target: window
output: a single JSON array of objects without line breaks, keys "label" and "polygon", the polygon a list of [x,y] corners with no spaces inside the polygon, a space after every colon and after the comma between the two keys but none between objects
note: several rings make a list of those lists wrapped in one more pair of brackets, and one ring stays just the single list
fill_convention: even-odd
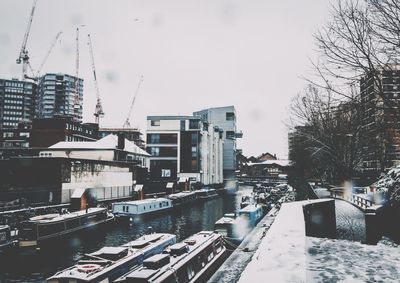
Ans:
[{"label": "window", "polygon": [[197,147],[196,146],[192,146],[191,150],[192,154],[192,158],[197,158]]},{"label": "window", "polygon": [[148,134],[148,143],[152,144],[156,144],[160,143],[160,134]]},{"label": "window", "polygon": [[233,131],[227,131],[226,133],[226,137],[227,139],[231,139],[235,138],[235,132]]},{"label": "window", "polygon": [[160,120],[152,120],[151,122],[151,126],[160,126]]},{"label": "window", "polygon": [[169,169],[162,169],[161,172],[161,177],[171,177],[171,170]]},{"label": "window", "polygon": [[197,144],[197,137],[198,139],[197,133],[191,133],[191,144],[193,145]]},{"label": "window", "polygon": [[226,120],[229,121],[234,121],[235,119],[235,114],[232,112],[227,112],[226,115]]},{"label": "window", "polygon": [[189,129],[199,129],[200,121],[196,119],[196,120],[191,119],[190,121],[189,119]]},{"label": "window", "polygon": [[151,154],[153,156],[160,156],[160,148],[158,147],[149,147],[148,150],[149,154]]},{"label": "window", "polygon": [[192,265],[188,265],[187,267],[188,279],[190,280],[195,276],[195,272]]}]

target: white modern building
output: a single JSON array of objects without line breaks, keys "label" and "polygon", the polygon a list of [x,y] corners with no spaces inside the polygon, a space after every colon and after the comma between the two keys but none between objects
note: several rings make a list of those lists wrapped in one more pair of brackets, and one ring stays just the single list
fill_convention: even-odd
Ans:
[{"label": "white modern building", "polygon": [[82,195],[85,191],[89,191],[92,197],[99,201],[122,198],[131,196],[134,185],[135,176],[134,175],[135,168],[149,168],[150,161],[149,159],[150,155],[145,151],[141,149],[132,142],[126,139],[122,136],[109,135],[97,141],[79,142],[60,142],[40,152],[39,157],[66,160],[72,160],[66,167],[67,178],[61,185],[61,203],[67,203],[78,194]]},{"label": "white modern building", "polygon": [[58,157],[80,159],[111,161],[123,161],[135,163],[139,166],[149,168],[150,162],[150,154],[138,147],[135,143],[128,140],[122,136],[113,135],[111,134],[97,141],[75,142],[63,141],[51,146],[47,149],[40,152],[39,157]]},{"label": "white modern building", "polygon": [[223,147],[222,132],[218,127],[203,121],[199,117],[189,116],[147,116],[147,152],[151,154],[150,163],[150,172],[152,180],[159,181],[177,181],[180,183],[201,183],[204,185],[219,184],[223,183]]},{"label": "white modern building", "polygon": [[236,166],[236,153],[237,155],[236,140],[238,138],[242,138],[243,133],[237,132],[236,123],[236,112],[234,106],[227,106],[225,107],[219,107],[206,109],[199,111],[193,113],[194,116],[202,119],[202,120],[214,125],[223,130],[223,141],[224,145],[223,152],[223,165],[224,179],[230,179],[234,178],[235,174]]}]

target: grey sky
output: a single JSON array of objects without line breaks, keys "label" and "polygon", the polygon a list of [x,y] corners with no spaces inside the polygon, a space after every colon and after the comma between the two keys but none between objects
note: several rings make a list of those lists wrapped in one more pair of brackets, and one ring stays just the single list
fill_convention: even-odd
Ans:
[{"label": "grey sky", "polygon": [[[290,100],[306,84],[299,77],[310,70],[308,58],[314,56],[312,33],[327,19],[328,1],[320,0],[164,0],[119,1],[81,0],[38,0],[27,48],[31,56],[31,65],[37,68],[40,64],[58,31],[63,30],[61,43],[57,43],[42,72],[58,72],[75,73],[75,29],[77,25],[86,25],[81,29],[80,46],[80,74],[85,79],[84,102],[84,120],[92,122],[95,103],[95,95],[87,44],[87,33],[91,33],[101,96],[106,116],[101,120],[101,125],[122,125],[125,119],[140,76],[144,74],[144,81],[131,118],[131,124],[139,127],[145,132],[146,115],[165,115],[190,114],[194,111],[209,107],[235,105],[237,113],[238,128],[244,132],[244,138],[239,140],[238,147],[243,149],[245,155],[255,155],[268,151],[282,157],[287,156],[287,131],[284,123],[287,119]],[[21,44],[33,0],[1,0],[0,11],[0,78],[21,77],[21,66],[15,64]]]}]

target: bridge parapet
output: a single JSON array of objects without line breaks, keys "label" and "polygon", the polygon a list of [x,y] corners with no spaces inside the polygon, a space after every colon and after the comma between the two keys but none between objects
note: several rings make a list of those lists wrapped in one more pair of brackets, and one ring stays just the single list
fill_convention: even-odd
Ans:
[{"label": "bridge parapet", "polygon": [[374,198],[366,193],[363,189],[363,193],[355,193],[349,192],[344,188],[340,187],[336,187],[329,190],[330,192],[330,197],[335,198],[341,199],[349,202],[364,211],[370,207],[375,204],[373,200],[370,200]]}]

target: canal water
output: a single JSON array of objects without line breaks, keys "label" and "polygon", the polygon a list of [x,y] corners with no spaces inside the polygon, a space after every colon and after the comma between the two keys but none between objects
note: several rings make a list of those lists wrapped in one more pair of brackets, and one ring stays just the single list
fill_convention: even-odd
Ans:
[{"label": "canal water", "polygon": [[41,282],[58,271],[74,264],[83,254],[93,252],[105,246],[117,246],[133,240],[148,232],[150,226],[152,231],[170,233],[177,235],[177,241],[180,241],[202,230],[213,230],[215,222],[226,213],[230,213],[235,211],[239,208],[242,195],[251,193],[250,187],[241,187],[236,195],[226,195],[203,202],[199,202],[166,212],[165,214],[146,217],[140,221],[129,224],[125,223],[117,222],[101,229],[97,228],[89,231],[85,231],[57,241],[53,244],[45,246],[33,254],[18,252],[6,257],[0,257],[0,282]]}]

